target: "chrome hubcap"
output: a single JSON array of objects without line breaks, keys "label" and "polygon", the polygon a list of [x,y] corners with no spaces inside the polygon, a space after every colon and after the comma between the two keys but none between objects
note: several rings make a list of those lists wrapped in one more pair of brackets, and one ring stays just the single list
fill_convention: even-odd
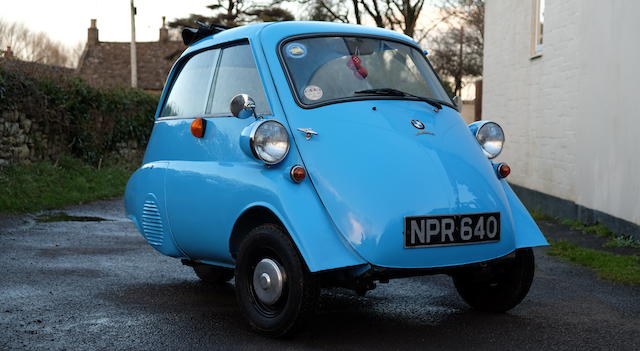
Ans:
[{"label": "chrome hubcap", "polygon": [[269,305],[273,304],[278,301],[282,294],[284,279],[283,271],[279,264],[273,260],[268,258],[263,258],[256,266],[253,273],[253,289],[260,302]]}]

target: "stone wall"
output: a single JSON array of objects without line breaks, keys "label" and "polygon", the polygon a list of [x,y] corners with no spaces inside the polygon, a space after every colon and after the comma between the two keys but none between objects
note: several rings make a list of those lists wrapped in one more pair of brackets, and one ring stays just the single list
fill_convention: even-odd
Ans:
[{"label": "stone wall", "polygon": [[33,126],[32,120],[27,119],[25,115],[16,111],[11,111],[0,114],[0,166],[5,166],[11,163],[18,162],[22,163],[32,161],[35,155],[32,151],[33,147],[33,139],[29,136]]},{"label": "stone wall", "polygon": [[[0,167],[4,167],[12,164],[28,164],[34,162],[45,160],[55,160],[62,154],[66,153],[67,149],[63,142],[50,135],[30,119],[25,114],[18,111],[6,111],[0,113]],[[144,152],[144,147],[140,147],[139,143],[135,139],[130,141],[117,143],[115,154],[121,161],[129,162],[138,161]]]}]

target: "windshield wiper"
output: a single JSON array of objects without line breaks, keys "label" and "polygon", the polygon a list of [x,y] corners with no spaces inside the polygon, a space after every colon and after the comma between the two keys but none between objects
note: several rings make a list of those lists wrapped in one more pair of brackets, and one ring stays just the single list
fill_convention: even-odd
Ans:
[{"label": "windshield wiper", "polygon": [[431,105],[435,108],[435,112],[436,112],[442,109],[442,104],[436,100],[428,98],[415,95],[395,89],[391,88],[377,88],[373,89],[370,89],[355,91],[354,94],[384,95],[385,96],[401,96],[414,98],[427,103]]}]

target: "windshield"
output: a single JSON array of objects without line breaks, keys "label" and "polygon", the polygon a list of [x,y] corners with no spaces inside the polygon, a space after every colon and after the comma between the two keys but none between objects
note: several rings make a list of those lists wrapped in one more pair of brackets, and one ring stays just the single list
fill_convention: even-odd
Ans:
[{"label": "windshield", "polygon": [[381,39],[358,37],[337,37],[317,37],[288,41],[280,48],[296,94],[300,102],[305,105],[314,105],[342,99],[365,98],[365,99],[378,98],[382,95],[390,95],[397,99],[399,94],[386,94],[378,92],[363,92],[363,90],[380,89],[390,89],[402,92],[419,97],[435,100],[451,105],[451,101],[422,52],[408,45]]}]

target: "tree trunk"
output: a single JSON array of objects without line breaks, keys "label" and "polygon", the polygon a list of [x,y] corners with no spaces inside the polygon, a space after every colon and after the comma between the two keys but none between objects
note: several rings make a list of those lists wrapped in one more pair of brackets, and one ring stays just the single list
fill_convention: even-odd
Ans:
[{"label": "tree trunk", "polygon": [[357,24],[361,24],[361,17],[359,5],[359,0],[352,0],[353,5],[354,9],[354,14],[356,21]]},{"label": "tree trunk", "polygon": [[459,66],[458,67],[458,71],[455,78],[455,89],[454,91],[456,95],[460,96],[462,87],[463,64],[463,57],[464,35],[464,28],[465,27],[461,26],[460,31],[459,54],[458,62]]}]

